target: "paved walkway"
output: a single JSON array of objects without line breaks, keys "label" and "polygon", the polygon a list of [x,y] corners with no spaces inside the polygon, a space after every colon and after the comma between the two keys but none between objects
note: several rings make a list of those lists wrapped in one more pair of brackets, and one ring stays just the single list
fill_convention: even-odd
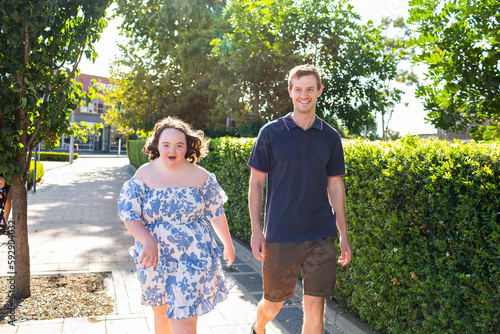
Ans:
[{"label": "paved walkway", "polygon": [[[136,277],[135,266],[127,250],[135,241],[117,216],[117,198],[122,185],[135,172],[125,156],[107,155],[81,155],[72,165],[65,162],[44,162],[45,174],[42,184],[37,185],[36,192],[28,191],[28,226],[32,275],[55,273],[112,272],[112,278],[109,283],[109,292],[115,300],[115,308],[113,314],[96,318],[99,322],[90,322],[85,318],[78,318],[20,322],[13,325],[0,325],[1,334],[41,334],[64,333],[123,334],[154,333],[152,309],[140,305],[140,287]],[[254,259],[247,245],[235,240],[236,258],[231,271],[226,272],[227,279],[235,283],[228,299],[207,315],[199,317],[198,334],[246,334],[255,319],[256,305],[262,294],[262,280],[259,261]],[[275,320],[267,326],[267,333],[300,333],[302,321],[301,289],[298,284],[295,296],[287,302]],[[373,333],[368,327],[330,303],[326,315],[326,333]],[[0,236],[0,277],[11,274],[7,268],[7,236]]]}]

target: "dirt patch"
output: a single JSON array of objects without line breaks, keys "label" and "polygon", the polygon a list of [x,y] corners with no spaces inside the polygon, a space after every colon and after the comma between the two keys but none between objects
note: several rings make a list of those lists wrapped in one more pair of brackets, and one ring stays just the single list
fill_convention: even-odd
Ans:
[{"label": "dirt patch", "polygon": [[14,304],[15,310],[15,321],[39,320],[65,318],[89,317],[91,321],[93,317],[111,314],[114,309],[114,302],[112,297],[108,295],[105,283],[105,278],[111,278],[111,273],[92,273],[86,274],[47,275],[31,276],[31,297],[21,300],[10,300],[10,289],[11,277],[0,277],[0,324],[5,324],[11,320],[10,313]]}]

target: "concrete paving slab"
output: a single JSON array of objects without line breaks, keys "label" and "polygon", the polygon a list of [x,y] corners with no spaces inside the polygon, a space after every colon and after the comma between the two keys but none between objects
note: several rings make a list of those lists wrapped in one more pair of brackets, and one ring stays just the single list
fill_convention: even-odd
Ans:
[{"label": "concrete paving slab", "polygon": [[7,325],[5,326],[1,326],[1,328],[2,334],[16,334],[18,330],[18,326]]},{"label": "concrete paving slab", "polygon": [[207,328],[211,327],[224,326],[229,326],[229,324],[226,319],[222,314],[220,310],[216,309],[198,318],[198,326],[204,328],[202,327],[207,327]]},{"label": "concrete paving slab", "polygon": [[105,318],[98,319],[90,321],[89,319],[83,318],[69,318],[64,321],[62,330],[62,334],[79,334],[102,333],[106,333],[106,327]]},{"label": "concrete paving slab", "polygon": [[154,332],[154,328],[150,329],[145,317],[139,318],[117,319],[116,320],[110,319],[106,319],[106,334],[126,334],[149,333],[152,329]]},{"label": "concrete paving slab", "polygon": [[19,324],[16,334],[50,334],[61,333],[62,331],[64,319],[58,319],[56,320],[32,321],[27,322]]}]

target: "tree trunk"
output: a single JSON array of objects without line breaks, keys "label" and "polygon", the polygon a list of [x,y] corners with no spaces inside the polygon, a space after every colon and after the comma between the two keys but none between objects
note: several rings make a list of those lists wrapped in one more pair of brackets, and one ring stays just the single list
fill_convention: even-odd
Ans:
[{"label": "tree trunk", "polygon": [[[13,214],[14,230],[15,234],[14,238],[15,246],[15,299],[28,298],[30,295],[30,261],[27,224],[27,196],[26,181],[29,176],[30,161],[28,138],[28,125],[30,121],[29,113],[27,114],[26,110],[21,107],[15,111],[15,117],[19,125],[20,134],[19,139],[22,148],[15,158],[18,163],[20,170],[21,177],[14,177],[12,186],[13,194]],[[25,85],[26,71],[17,72],[17,86],[21,93],[18,102],[20,107],[22,104],[22,100],[28,98]],[[24,26],[24,58],[23,62],[27,67],[29,56],[29,25]]]},{"label": "tree trunk", "polygon": [[12,187],[13,195],[13,221],[15,225],[15,234],[14,238],[15,244],[15,299],[28,298],[30,295],[30,260],[28,239],[27,218],[27,194],[26,183],[22,181],[18,178],[14,178]]},{"label": "tree trunk", "polygon": [[385,141],[386,141],[386,133],[385,128],[384,117],[384,113],[381,114],[382,118],[382,140]]}]

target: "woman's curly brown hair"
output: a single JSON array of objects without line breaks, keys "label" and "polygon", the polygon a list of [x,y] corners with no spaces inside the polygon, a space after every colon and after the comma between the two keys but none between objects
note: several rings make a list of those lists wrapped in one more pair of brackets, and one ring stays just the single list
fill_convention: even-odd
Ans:
[{"label": "woman's curly brown hair", "polygon": [[189,162],[194,163],[198,162],[202,158],[206,156],[208,152],[208,140],[205,139],[203,131],[199,130],[195,130],[187,123],[176,117],[167,117],[157,122],[155,125],[152,136],[148,137],[142,151],[149,155],[149,160],[152,161],[160,157],[158,146],[160,136],[163,131],[168,128],[174,128],[183,132],[186,136],[187,151],[185,157]]}]

